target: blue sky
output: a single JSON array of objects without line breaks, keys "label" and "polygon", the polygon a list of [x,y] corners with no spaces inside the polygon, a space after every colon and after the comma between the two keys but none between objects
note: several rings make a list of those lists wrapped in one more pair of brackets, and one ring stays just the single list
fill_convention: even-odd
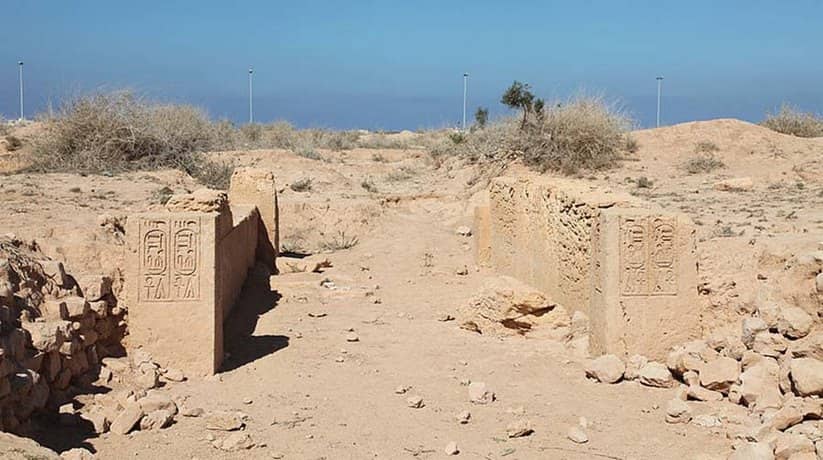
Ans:
[{"label": "blue sky", "polygon": [[664,75],[663,123],[669,123],[729,116],[754,121],[786,101],[808,111],[823,112],[823,0],[565,1],[487,1],[483,0],[329,1],[119,1],[3,0],[3,25],[0,32],[0,115],[17,118],[17,60],[26,61],[27,114],[44,110],[48,102],[91,90],[129,87],[153,99],[202,105],[214,118],[247,119],[247,66],[255,68],[255,119],[261,121],[286,119],[302,127],[409,129],[454,125],[462,116],[462,72],[469,72],[469,116],[479,104],[490,108],[493,116],[507,112],[498,102],[500,94],[515,79],[530,83],[536,94],[549,100],[584,91],[603,95],[622,104],[643,127],[654,123],[657,75]]}]

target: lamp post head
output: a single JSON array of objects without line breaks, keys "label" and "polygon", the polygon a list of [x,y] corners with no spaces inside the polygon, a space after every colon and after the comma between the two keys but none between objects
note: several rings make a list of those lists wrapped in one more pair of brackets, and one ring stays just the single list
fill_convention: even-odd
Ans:
[{"label": "lamp post head", "polygon": [[18,65],[21,66],[25,65],[24,64],[24,62],[22,61],[18,61]]},{"label": "lamp post head", "polygon": [[665,77],[659,76],[655,78],[657,79],[655,80],[663,80],[664,78]]},{"label": "lamp post head", "polygon": [[253,69],[251,68],[249,68],[248,73],[251,74],[253,73]]},{"label": "lamp post head", "polygon": [[464,73],[463,75],[464,77],[468,77],[470,75],[468,73]]}]

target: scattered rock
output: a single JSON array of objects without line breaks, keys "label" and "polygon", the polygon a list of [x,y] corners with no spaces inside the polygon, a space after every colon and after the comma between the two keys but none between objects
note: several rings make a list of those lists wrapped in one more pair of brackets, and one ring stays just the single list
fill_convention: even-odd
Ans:
[{"label": "scattered rock", "polygon": [[65,451],[60,454],[60,458],[66,460],[94,460],[94,455],[89,451],[83,448],[74,448],[69,450]]},{"label": "scattered rock", "polygon": [[640,355],[632,355],[628,360],[626,364],[626,368],[623,377],[627,380],[635,380],[639,378],[639,374],[641,369],[648,363],[648,359],[644,356]]},{"label": "scattered rock", "polygon": [[714,184],[714,189],[719,191],[732,192],[744,192],[753,190],[754,184],[750,177],[742,177],[740,178],[732,178],[719,181]]},{"label": "scattered rock", "polygon": [[671,400],[667,403],[665,419],[667,423],[688,423],[692,418],[692,411],[689,405],[683,400],[675,398]]},{"label": "scattered rock", "polygon": [[660,363],[651,361],[642,367],[639,373],[638,379],[640,383],[646,386],[664,388],[672,388],[675,384],[674,378],[668,368],[664,365]]},{"label": "scattered rock", "polygon": [[124,410],[115,417],[110,427],[110,431],[115,434],[123,435],[127,434],[138,424],[145,414],[142,409],[138,404],[133,403],[126,406]]},{"label": "scattered rock", "polygon": [[798,394],[802,396],[823,395],[823,361],[812,358],[798,358],[792,360],[790,366],[791,372],[790,377]]},{"label": "scattered rock", "polygon": [[471,413],[467,410],[465,410],[455,415],[455,417],[457,421],[461,424],[468,424],[471,418]]},{"label": "scattered rock", "polygon": [[777,325],[778,331],[785,336],[791,339],[797,339],[807,336],[811,330],[813,323],[812,317],[805,311],[798,307],[786,307],[781,310],[781,315]]},{"label": "scattered rock", "polygon": [[745,317],[742,322],[742,328],[741,339],[745,346],[751,347],[754,341],[755,336],[759,333],[768,331],[768,325],[764,320],[758,317]]},{"label": "scattered rock", "polygon": [[359,336],[354,332],[349,332],[346,337],[346,341],[349,342],[359,342]]},{"label": "scattered rock", "polygon": [[489,404],[495,400],[495,393],[489,389],[485,383],[481,382],[471,382],[468,388],[470,402],[477,404]]},{"label": "scattered rock", "polygon": [[777,437],[775,441],[774,455],[776,460],[787,460],[799,454],[808,453],[815,454],[815,447],[811,440],[802,435],[787,433],[780,433]]},{"label": "scattered rock", "polygon": [[438,314],[437,321],[444,322],[452,321],[455,319],[452,315],[445,313],[443,313],[439,315]]},{"label": "scattered rock", "polygon": [[444,453],[447,455],[456,455],[460,452],[456,442],[452,441],[447,444],[444,449]]},{"label": "scattered rock", "polygon": [[699,372],[699,377],[701,385],[708,389],[726,393],[731,385],[737,383],[740,372],[740,365],[736,360],[726,357],[721,357],[704,365]]},{"label": "scattered rock", "polygon": [[397,394],[405,394],[411,388],[408,386],[403,385],[396,387],[394,391],[396,395]]},{"label": "scattered rock", "polygon": [[762,442],[748,442],[738,447],[728,458],[728,460],[773,460],[774,456],[772,448],[768,443]]},{"label": "scattered rock", "polygon": [[721,420],[717,416],[706,414],[702,414],[693,417],[691,421],[692,424],[706,428],[720,427],[722,424]]},{"label": "scattered rock", "polygon": [[587,434],[584,429],[579,426],[572,426],[567,432],[567,438],[573,442],[579,444],[583,444],[588,442],[588,438]]},{"label": "scattered rock", "polygon": [[255,446],[255,444],[249,434],[244,432],[237,432],[229,435],[223,440],[219,442],[219,449],[226,451],[231,451],[248,450]]},{"label": "scattered rock", "polygon": [[510,438],[515,438],[527,436],[533,433],[530,421],[525,419],[520,419],[509,424],[506,429],[507,435]]},{"label": "scattered rock", "polygon": [[160,410],[156,410],[145,415],[140,421],[140,431],[162,429],[168,427],[173,420],[173,414],[167,410],[161,409]]},{"label": "scattered rock", "polygon": [[471,228],[467,226],[461,226],[456,229],[456,234],[460,236],[467,237],[471,236],[472,234]]},{"label": "scattered rock", "polygon": [[206,417],[206,428],[210,430],[223,431],[234,431],[242,429],[245,425],[242,419],[238,414],[224,411],[216,411],[209,413]]},{"label": "scattered rock", "polygon": [[623,377],[626,367],[620,358],[612,354],[607,354],[590,361],[586,369],[586,375],[604,383],[617,383]]},{"label": "scattered rock", "polygon": [[168,381],[175,382],[182,382],[186,380],[184,373],[178,369],[168,368],[162,376]]},{"label": "scattered rock", "polygon": [[422,397],[418,396],[410,396],[412,397],[407,398],[406,403],[407,401],[407,406],[411,408],[421,408],[425,406],[424,402]]}]

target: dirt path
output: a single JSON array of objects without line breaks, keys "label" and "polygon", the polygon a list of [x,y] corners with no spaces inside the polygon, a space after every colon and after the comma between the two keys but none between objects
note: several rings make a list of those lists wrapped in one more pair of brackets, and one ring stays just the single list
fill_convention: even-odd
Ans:
[{"label": "dirt path", "polygon": [[[285,274],[271,278],[272,291],[260,288],[237,307],[246,314],[232,325],[252,336],[231,347],[230,368],[216,380],[172,385],[171,393],[188,396],[188,405],[210,410],[237,410],[248,414],[247,431],[259,446],[247,452],[228,454],[212,448],[203,418],[180,418],[172,429],[133,433],[127,437],[108,435],[91,441],[101,458],[283,458],[289,459],[444,458],[443,448],[451,441],[457,442],[461,458],[497,459],[690,458],[699,453],[723,453],[728,442],[700,427],[667,425],[663,420],[665,403],[671,398],[674,390],[655,390],[630,382],[609,386],[586,381],[582,365],[560,343],[528,338],[481,335],[460,329],[456,321],[438,322],[439,313],[454,312],[495,276],[474,268],[468,239],[455,235],[454,226],[465,219],[464,206],[458,202],[419,200],[397,205],[354,248],[327,255],[334,266],[323,273]],[[469,403],[467,380],[485,382],[496,392],[497,400],[487,406]],[[581,416],[590,423],[588,444],[577,445],[565,438],[568,428],[578,423]],[[529,437],[507,439],[505,426],[521,417],[529,420],[535,432]],[[424,408],[406,407],[409,396],[422,396]],[[472,412],[469,424],[459,424],[454,415],[465,410]],[[458,277],[454,272],[465,265],[470,274]],[[398,386],[411,387],[406,395],[394,393]],[[320,286],[322,280],[330,280],[334,288]],[[351,332],[360,339],[356,342],[346,341]]]}]

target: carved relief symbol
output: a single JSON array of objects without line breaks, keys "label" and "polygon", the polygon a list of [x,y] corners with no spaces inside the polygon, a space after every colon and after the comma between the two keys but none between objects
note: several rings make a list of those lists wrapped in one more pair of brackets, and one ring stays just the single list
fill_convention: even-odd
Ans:
[{"label": "carved relief symbol", "polygon": [[167,298],[167,292],[165,286],[165,278],[160,276],[145,275],[143,285],[145,292],[144,300],[162,300]]},{"label": "carved relief symbol", "polygon": [[184,228],[177,231],[175,235],[174,248],[174,263],[176,273],[184,275],[189,275],[194,273],[197,269],[197,244],[196,240],[197,236],[190,228]]},{"label": "carved relief symbol", "polygon": [[647,271],[646,262],[647,252],[646,229],[645,222],[638,221],[634,219],[624,219],[621,246],[622,270],[621,277],[623,294],[643,294],[647,286]]},{"label": "carved relief symbol", "polygon": [[661,219],[656,219],[652,221],[654,243],[651,249],[651,261],[654,272],[650,281],[652,294],[676,294],[677,289],[675,271],[676,254],[674,245],[675,231],[674,223]]},{"label": "carved relief symbol", "polygon": [[167,267],[167,247],[166,234],[161,229],[154,229],[147,231],[144,237],[143,252],[143,266],[146,272],[150,274],[161,274],[165,272]]}]

